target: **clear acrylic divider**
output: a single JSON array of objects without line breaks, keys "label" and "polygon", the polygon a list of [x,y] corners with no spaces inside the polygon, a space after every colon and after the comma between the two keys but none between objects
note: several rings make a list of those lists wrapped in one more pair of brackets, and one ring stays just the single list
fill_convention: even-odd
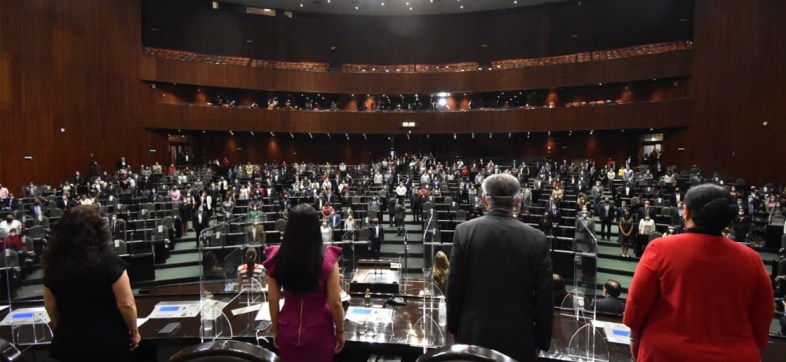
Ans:
[{"label": "clear acrylic divider", "polygon": [[601,331],[592,325],[596,318],[595,304],[597,293],[597,240],[594,233],[580,217],[577,221],[576,227],[584,230],[573,242],[574,258],[574,272],[572,289],[562,301],[562,313],[566,313],[574,317],[576,329],[571,338],[567,354],[573,359],[587,361],[609,361],[608,347]]},{"label": "clear acrylic divider", "polygon": [[[261,248],[262,244],[246,244],[243,230],[245,220],[242,216],[227,219],[223,217],[219,218],[217,224],[205,229],[197,236],[201,270],[199,283],[200,291],[200,338],[202,342],[220,339],[230,339],[234,337],[234,331],[229,318],[225,311],[226,307],[236,299],[243,301],[248,301],[265,298],[261,287],[252,296],[245,296],[242,285],[237,285],[237,267],[242,264],[247,246]],[[262,255],[260,249],[258,256]],[[253,299],[245,300],[246,297]]]}]

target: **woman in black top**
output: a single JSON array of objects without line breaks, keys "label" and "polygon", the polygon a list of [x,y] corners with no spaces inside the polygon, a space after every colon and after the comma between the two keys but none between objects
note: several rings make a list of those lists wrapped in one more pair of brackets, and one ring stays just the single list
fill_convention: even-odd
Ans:
[{"label": "woman in black top", "polygon": [[86,361],[90,360],[125,361],[129,360],[129,351],[136,349],[141,339],[137,328],[135,303],[126,269],[126,264],[109,247],[107,230],[96,206],[88,205],[76,207],[66,212],[54,226],[44,258],[44,302],[54,330],[50,356],[59,361]]}]

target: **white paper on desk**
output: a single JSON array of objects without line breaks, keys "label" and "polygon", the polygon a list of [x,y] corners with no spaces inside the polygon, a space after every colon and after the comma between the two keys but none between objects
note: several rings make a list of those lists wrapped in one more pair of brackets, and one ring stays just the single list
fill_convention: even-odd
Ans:
[{"label": "white paper on desk", "polygon": [[[270,314],[269,306],[269,302],[264,302],[259,309],[259,310],[255,318],[255,320],[259,321],[260,320],[268,320],[268,321],[272,320],[272,318]],[[284,304],[284,300],[282,298],[279,303],[279,310],[283,309]]]},{"label": "white paper on desk", "polygon": [[261,305],[263,304],[255,304],[245,307],[237,308],[232,310],[232,314],[236,316],[237,315],[258,311]]},{"label": "white paper on desk", "polygon": [[137,318],[137,328],[143,325],[148,319],[149,318]]}]

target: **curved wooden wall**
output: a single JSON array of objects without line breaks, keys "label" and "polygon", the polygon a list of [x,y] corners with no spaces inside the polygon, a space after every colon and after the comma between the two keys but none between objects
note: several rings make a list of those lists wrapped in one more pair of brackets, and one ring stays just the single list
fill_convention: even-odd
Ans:
[{"label": "curved wooden wall", "polygon": [[218,65],[140,56],[139,77],[147,81],[166,82],[218,87],[283,91],[351,94],[356,93],[383,94],[408,93],[406,94],[445,92],[485,92],[577,86],[601,83],[621,83],[646,79],[690,76],[692,70],[692,49],[672,52],[609,60],[502,70],[444,73],[369,73],[314,72],[266,69],[227,65]]},{"label": "curved wooden wall", "polygon": [[517,109],[486,111],[448,112],[349,112],[268,110],[162,104],[154,104],[151,120],[143,122],[145,127],[159,129],[291,132],[338,133],[400,134],[409,131],[399,127],[401,121],[416,121],[420,127],[412,129],[412,133],[440,134],[453,133],[495,133],[581,130],[663,128],[690,126],[692,107],[692,99],[680,99],[657,102],[643,102],[614,105],[548,109]]}]

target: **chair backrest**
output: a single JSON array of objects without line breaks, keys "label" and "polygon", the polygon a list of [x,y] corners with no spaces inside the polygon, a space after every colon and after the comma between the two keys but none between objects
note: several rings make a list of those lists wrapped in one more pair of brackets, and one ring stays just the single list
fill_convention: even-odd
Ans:
[{"label": "chair backrest", "polygon": [[27,233],[29,237],[36,240],[45,238],[45,231],[43,226],[39,225],[40,226],[35,226],[27,229]]},{"label": "chair backrest", "polygon": [[369,229],[367,228],[360,228],[358,234],[358,240],[363,241],[368,241],[370,237]]},{"label": "chair backrest", "polygon": [[506,355],[494,350],[471,345],[456,344],[431,351],[419,357],[415,362],[514,362],[516,361]]},{"label": "chair backrest", "polygon": [[171,230],[172,229],[174,229],[174,220],[172,216],[167,216],[163,218],[162,217],[161,223],[163,226]]},{"label": "chair backrest", "polygon": [[120,239],[115,239],[112,245],[117,255],[128,254],[128,250],[127,245],[125,241]]},{"label": "chair backrest", "polygon": [[179,351],[169,358],[169,362],[278,362],[283,361],[276,354],[260,346],[245,342],[230,340],[222,340],[209,342],[187,347]]},{"label": "chair backrest", "polygon": [[278,231],[285,231],[286,227],[287,221],[283,219],[280,219],[275,222],[275,229]]},{"label": "chair backrest", "polygon": [[23,238],[23,242],[25,246],[26,249],[30,252],[32,252],[34,249],[34,243],[33,239],[29,236],[24,236]]},{"label": "chair backrest", "polygon": [[0,339],[0,360],[8,362],[17,362],[26,361],[21,352],[11,343],[4,339]]},{"label": "chair backrest", "polygon": [[456,220],[460,220],[465,221],[467,220],[467,211],[465,210],[457,210],[456,213]]},{"label": "chair backrest", "polygon": [[5,266],[10,267],[18,267],[20,266],[19,261],[19,257],[18,253],[14,250],[10,249],[6,249],[5,253],[5,258],[6,262]]}]

